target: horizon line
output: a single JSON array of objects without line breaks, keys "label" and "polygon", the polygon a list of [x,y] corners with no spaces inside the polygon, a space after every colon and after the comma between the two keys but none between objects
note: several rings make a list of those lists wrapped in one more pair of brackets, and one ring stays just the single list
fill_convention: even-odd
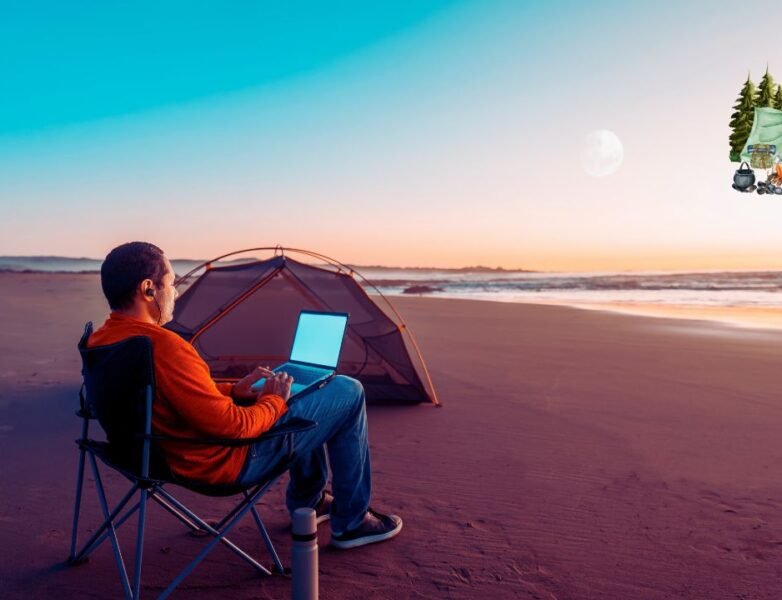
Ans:
[{"label": "horizon line", "polygon": [[[738,269],[734,268],[691,269],[668,269],[664,268],[636,270],[632,269],[610,270],[601,269],[583,270],[562,269],[558,270],[548,270],[521,268],[492,267],[481,265],[475,265],[459,267],[409,266],[367,265],[343,264],[356,270],[365,269],[436,271],[447,272],[477,272],[530,273],[542,274],[549,273],[597,273],[626,274],[663,273],[682,274],[747,273],[757,272],[761,273],[782,272],[781,268],[769,268],[765,269],[753,268]],[[83,256],[43,255],[0,255],[0,259],[30,259],[34,260],[53,259],[60,259],[76,261],[80,260],[102,262],[104,259]],[[207,260],[187,258],[169,258],[171,262],[207,263]],[[255,257],[247,257],[223,261],[224,264],[254,260],[268,260]],[[14,272],[14,269],[4,269],[0,266],[0,272]],[[33,269],[26,269],[17,272],[40,272]],[[90,273],[99,271],[85,270],[78,273]],[[54,273],[67,273],[70,271],[48,271]]]}]

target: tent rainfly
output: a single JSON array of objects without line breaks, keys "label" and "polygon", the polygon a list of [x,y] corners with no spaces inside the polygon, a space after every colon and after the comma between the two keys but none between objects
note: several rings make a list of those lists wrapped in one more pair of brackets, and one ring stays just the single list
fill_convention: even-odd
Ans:
[{"label": "tent rainfly", "polygon": [[[176,303],[173,321],[166,326],[190,342],[209,366],[213,377],[218,380],[237,380],[257,366],[280,364],[288,359],[299,313],[302,309],[349,313],[349,319],[337,371],[360,380],[366,391],[368,403],[404,405],[426,403],[440,404],[420,352],[410,332],[393,306],[376,288],[378,301],[385,305],[385,311],[368,295],[357,281],[357,277],[367,281],[352,268],[313,252],[278,247],[242,250],[219,257],[201,265],[177,281],[180,296]],[[232,261],[219,265],[218,261],[237,254],[274,250],[274,256],[265,260]],[[299,253],[318,260],[318,264],[310,264],[289,258],[286,253]]]}]

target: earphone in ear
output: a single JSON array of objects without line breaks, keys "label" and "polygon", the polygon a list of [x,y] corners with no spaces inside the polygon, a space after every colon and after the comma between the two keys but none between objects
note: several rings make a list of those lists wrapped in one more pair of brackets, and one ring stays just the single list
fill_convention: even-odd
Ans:
[{"label": "earphone in ear", "polygon": [[161,308],[156,297],[154,289],[150,287],[145,290],[145,295],[152,298],[154,300],[158,313],[158,317],[157,321],[159,326],[163,315]]}]

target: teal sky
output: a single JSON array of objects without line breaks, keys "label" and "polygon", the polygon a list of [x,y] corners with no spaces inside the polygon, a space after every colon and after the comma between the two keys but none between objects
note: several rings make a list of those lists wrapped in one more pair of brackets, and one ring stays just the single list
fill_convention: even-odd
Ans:
[{"label": "teal sky", "polygon": [[3,65],[4,94],[0,98],[0,134],[7,136],[148,111],[285,81],[317,71],[432,17],[450,4],[442,0],[423,0],[408,3],[322,2],[103,2],[28,2],[5,9],[0,26],[0,51],[12,59]]},{"label": "teal sky", "polygon": [[[32,2],[6,9],[0,24],[0,200],[0,254],[50,254],[102,256],[113,246],[133,238],[156,242],[174,257],[207,257],[242,247],[280,244],[308,248],[354,263],[458,266],[476,264],[564,269],[782,266],[778,231],[782,202],[738,195],[729,188],[733,167],[727,160],[727,125],[731,105],[749,68],[757,81],[767,62],[782,75],[771,22],[755,21],[752,31],[735,32],[735,7],[723,1],[700,5],[679,3],[435,1],[408,2],[166,2]],[[624,144],[625,162],[615,175],[595,179],[581,172],[578,149],[587,132],[597,129],[614,130]]]}]

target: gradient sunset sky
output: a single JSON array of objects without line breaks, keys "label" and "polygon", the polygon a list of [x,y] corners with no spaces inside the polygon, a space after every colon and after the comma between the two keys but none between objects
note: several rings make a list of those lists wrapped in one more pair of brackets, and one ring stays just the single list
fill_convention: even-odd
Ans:
[{"label": "gradient sunset sky", "polygon": [[[526,2],[398,0],[394,2],[28,2],[4,7],[0,27],[0,254],[103,257],[114,245],[136,239],[157,243],[173,258],[207,258],[244,247],[282,245],[310,249],[353,264],[453,267],[475,265],[564,270],[782,269],[782,198],[736,193],[730,186],[735,165],[727,161],[730,111],[749,69],[756,84],[767,67],[782,80],[778,2],[753,2],[751,13],[733,2]],[[583,173],[579,155],[583,138],[596,128],[613,130],[624,144],[624,162],[616,174],[596,179]]]}]

